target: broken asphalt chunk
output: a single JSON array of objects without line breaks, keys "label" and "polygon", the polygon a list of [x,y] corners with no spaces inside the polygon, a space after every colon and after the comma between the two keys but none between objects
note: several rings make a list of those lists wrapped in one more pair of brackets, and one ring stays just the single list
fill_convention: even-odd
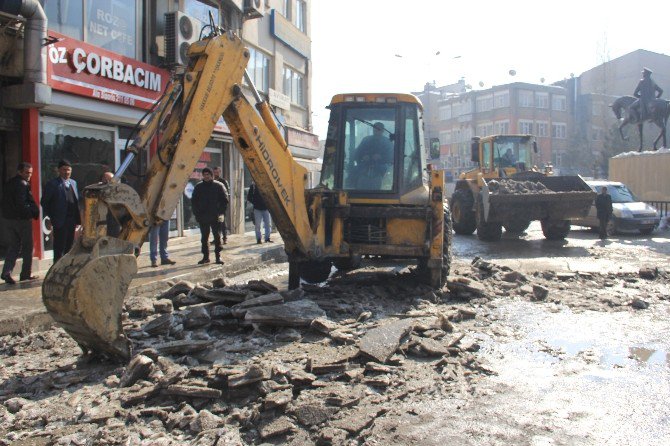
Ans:
[{"label": "broken asphalt chunk", "polygon": [[398,320],[370,330],[361,338],[359,346],[361,352],[379,362],[386,363],[398,348],[402,339],[412,330],[413,322],[410,318],[405,320]]},{"label": "broken asphalt chunk", "polygon": [[308,327],[317,318],[325,316],[325,312],[312,300],[305,299],[298,301],[285,303],[280,305],[276,305],[252,308],[246,311],[245,321],[249,323],[262,324],[280,326],[298,326]]}]

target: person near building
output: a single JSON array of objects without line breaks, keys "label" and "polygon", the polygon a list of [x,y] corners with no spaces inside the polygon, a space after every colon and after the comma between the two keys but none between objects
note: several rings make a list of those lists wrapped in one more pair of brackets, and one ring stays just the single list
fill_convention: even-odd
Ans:
[{"label": "person near building", "polygon": [[264,239],[266,243],[271,243],[272,241],[270,237],[271,231],[271,220],[270,213],[264,200],[254,182],[252,182],[249,188],[247,199],[253,206],[254,210],[254,221],[257,244],[262,244],[261,231],[261,222],[264,227]]},{"label": "person near building", "polygon": [[599,233],[600,239],[607,239],[608,235],[607,230],[607,226],[613,212],[612,200],[610,195],[607,192],[607,187],[602,187],[601,192],[596,198],[595,203],[596,211],[599,222]]},{"label": "person near building", "polygon": [[173,265],[177,263],[170,259],[167,249],[169,234],[169,221],[166,220],[159,224],[153,226],[149,233],[150,257],[151,263],[151,267],[158,267],[157,259],[158,255],[157,248],[159,248],[160,252],[161,265]]},{"label": "person near building", "polygon": [[17,168],[17,175],[8,181],[3,190],[2,205],[3,216],[7,219],[6,233],[9,240],[9,244],[1,277],[9,285],[17,282],[11,277],[19,252],[22,256],[22,266],[19,280],[22,281],[38,279],[32,273],[33,240],[31,219],[39,219],[39,209],[32,195],[30,187],[30,181],[33,171],[32,165],[21,161]]},{"label": "person near building", "polygon": [[[213,169],[214,179],[216,181],[218,181],[224,185],[225,191],[228,203],[230,203],[230,187],[229,183],[226,179],[222,177],[222,169],[218,166]],[[227,225],[225,217],[220,220],[220,222],[222,241],[223,244],[227,244]],[[223,213],[227,212],[228,204],[226,206],[226,211]]]},{"label": "person near building", "polygon": [[72,170],[70,162],[62,159],[58,164],[59,176],[47,182],[44,188],[43,195],[40,201],[45,215],[49,217],[48,229],[53,228],[53,249],[54,263],[70,250],[73,245],[76,227],[81,224],[81,218],[79,210],[79,200],[76,180],[71,178]]},{"label": "person near building", "polygon": [[214,237],[216,264],[224,264],[220,257],[220,253],[222,249],[220,234],[220,229],[219,218],[224,213],[228,203],[223,184],[214,180],[213,172],[210,168],[206,167],[202,171],[202,176],[203,180],[197,184],[194,188],[191,201],[193,213],[200,227],[201,235],[201,243],[203,258],[197,264],[205,264],[210,262],[209,253],[208,242],[210,231],[213,233]]},{"label": "person near building", "polygon": [[653,100],[661,97],[663,91],[651,78],[652,71],[647,68],[643,68],[642,74],[642,78],[639,82],[634,92],[634,96],[639,99],[632,105],[640,113],[640,121],[644,121],[649,117],[651,104]]}]

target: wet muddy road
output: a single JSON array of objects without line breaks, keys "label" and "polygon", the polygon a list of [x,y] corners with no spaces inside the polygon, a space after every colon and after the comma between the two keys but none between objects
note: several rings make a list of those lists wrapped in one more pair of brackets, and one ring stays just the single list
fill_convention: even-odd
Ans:
[{"label": "wet muddy road", "polygon": [[61,329],[0,339],[0,444],[248,445],[253,444],[330,445],[666,445],[670,442],[670,276],[667,270],[670,231],[647,237],[619,236],[602,243],[589,231],[576,231],[564,242],[546,242],[534,224],[525,235],[490,245],[474,238],[454,236],[455,257],[449,287],[437,292],[420,285],[407,265],[395,263],[375,264],[320,286],[308,286],[298,293],[286,293],[287,265],[279,264],[210,284],[178,284],[156,296],[134,296],[126,299],[125,329],[139,354],[131,365],[91,362]]}]

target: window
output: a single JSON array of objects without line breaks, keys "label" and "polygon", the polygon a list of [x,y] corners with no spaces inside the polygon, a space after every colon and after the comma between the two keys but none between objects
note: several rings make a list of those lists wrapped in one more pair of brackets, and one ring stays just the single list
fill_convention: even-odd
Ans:
[{"label": "window", "polygon": [[306,32],[306,10],[307,6],[305,0],[296,0],[295,6],[296,6],[295,10],[295,14],[293,16],[293,23],[302,33]]},{"label": "window", "polygon": [[493,95],[485,95],[487,96],[482,96],[477,98],[476,101],[476,111],[478,112],[482,112],[489,111],[493,109]]},{"label": "window", "polygon": [[438,113],[438,117],[440,121],[451,119],[452,115],[452,112],[451,105],[444,105],[439,107]]},{"label": "window", "polygon": [[525,120],[519,120],[518,124],[519,134],[532,134],[533,132],[533,121]]},{"label": "window", "polygon": [[532,107],[533,105],[533,92],[531,91],[523,90],[519,90],[518,95],[519,103],[519,107]]},{"label": "window", "polygon": [[536,133],[535,131],[536,136],[541,137],[548,137],[549,135],[548,126],[548,122],[539,121],[537,122],[536,123]]},{"label": "window", "polygon": [[487,136],[493,134],[493,123],[489,122],[477,125],[476,134],[478,136]]},{"label": "window", "polygon": [[284,93],[291,98],[291,102],[298,105],[303,106],[305,105],[304,96],[304,79],[303,75],[287,67],[284,67],[283,78],[283,87]]},{"label": "window", "polygon": [[452,117],[457,117],[461,116],[461,104],[459,103],[454,103],[452,106]]},{"label": "window", "polygon": [[500,135],[509,134],[509,123],[508,119],[503,121],[496,121],[494,124],[494,133]]},{"label": "window", "polygon": [[[406,109],[405,126],[405,135],[403,155],[403,175],[404,189],[407,190],[413,187],[421,184],[423,167],[422,165],[423,159],[423,155],[420,150],[421,148],[417,141],[419,141],[418,121],[417,110]],[[439,149],[437,157],[439,159]]]},{"label": "window", "polygon": [[553,95],[552,98],[552,110],[559,111],[564,111],[567,109],[566,104],[566,97],[563,95]]},{"label": "window", "polygon": [[219,11],[217,7],[211,6],[206,4],[202,1],[198,0],[185,0],[184,5],[184,13],[192,17],[197,19],[201,22],[203,26],[210,24],[209,14],[211,11],[215,23],[219,24]]},{"label": "window", "polygon": [[128,57],[137,58],[137,0],[86,0],[71,0],[65,1],[43,0],[44,8],[47,16],[49,29],[59,32],[71,37]]},{"label": "window", "polygon": [[290,0],[282,0],[282,2],[280,8],[280,12],[284,17],[289,18],[290,12]]},{"label": "window", "polygon": [[465,101],[461,103],[461,115],[464,115],[472,113],[472,105],[471,101]]},{"label": "window", "polygon": [[[396,108],[384,108],[351,108],[345,109],[344,118],[344,157],[343,181],[345,190],[372,191],[393,191],[394,175],[394,142],[390,139],[396,132]],[[370,123],[381,123],[384,128],[376,128]]]},{"label": "window", "polygon": [[442,145],[449,144],[451,141],[451,131],[441,131],[440,133],[439,131],[439,136],[440,144]]},{"label": "window", "polygon": [[552,124],[552,137],[555,138],[565,139],[566,137],[566,124],[564,123],[556,123]]},{"label": "window", "polygon": [[269,64],[269,58],[259,50],[249,47],[250,56],[247,68],[249,75],[258,90],[267,93],[269,86],[269,77],[270,73]]},{"label": "window", "polygon": [[495,92],[494,95],[494,108],[502,108],[509,107],[509,91],[505,90],[506,91]]},{"label": "window", "polygon": [[549,103],[549,97],[548,93],[539,92],[535,92],[535,107],[537,108],[544,109],[548,109]]}]

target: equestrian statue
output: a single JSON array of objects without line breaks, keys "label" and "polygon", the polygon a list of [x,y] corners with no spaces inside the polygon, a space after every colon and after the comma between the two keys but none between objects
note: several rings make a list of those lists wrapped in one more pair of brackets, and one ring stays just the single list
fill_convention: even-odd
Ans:
[{"label": "equestrian statue", "polygon": [[619,122],[619,132],[623,140],[628,140],[628,137],[624,135],[623,128],[628,124],[638,124],[640,139],[639,151],[641,152],[643,147],[643,126],[644,122],[652,122],[662,130],[654,142],[653,146],[655,151],[660,138],[663,138],[663,147],[667,147],[666,134],[666,127],[668,119],[670,115],[670,101],[660,98],[663,91],[651,78],[652,71],[647,68],[643,68],[642,77],[635,90],[633,96],[623,96],[618,98],[612,103],[611,107]]}]

